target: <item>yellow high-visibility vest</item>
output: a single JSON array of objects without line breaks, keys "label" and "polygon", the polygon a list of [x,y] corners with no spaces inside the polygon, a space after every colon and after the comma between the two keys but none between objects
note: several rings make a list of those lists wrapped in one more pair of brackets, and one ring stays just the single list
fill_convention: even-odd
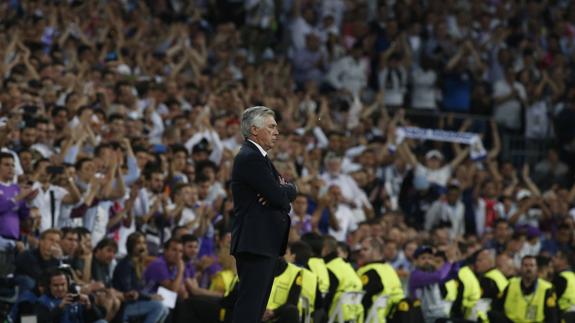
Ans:
[{"label": "yellow high-visibility vest", "polygon": [[[363,287],[369,283],[367,275],[365,275],[368,271],[373,270],[376,272],[383,286],[382,290],[380,293],[373,295],[372,300],[374,303],[379,297],[388,296],[387,308],[378,310],[378,315],[379,321],[384,322],[389,312],[393,305],[397,304],[400,300],[404,298],[404,292],[399,278],[393,267],[386,263],[372,263],[361,267],[357,272],[360,277]],[[370,309],[363,309],[368,311]]]},{"label": "yellow high-visibility vest", "polygon": [[543,322],[545,321],[544,310],[546,303],[545,297],[546,291],[552,287],[551,283],[539,278],[536,283],[537,285],[535,291],[530,295],[523,295],[521,288],[521,278],[517,277],[510,279],[506,297],[504,303],[504,308],[506,316],[512,321],[518,323],[528,323]]},{"label": "yellow high-visibility vest", "polygon": [[[329,316],[336,310],[339,299],[344,292],[355,292],[362,291],[362,284],[360,279],[351,265],[343,260],[342,258],[337,257],[327,263],[327,267],[336,277],[338,281],[338,285],[332,302],[329,311]],[[363,317],[363,306],[360,304],[356,305],[344,306],[343,311],[344,321],[351,320],[358,316]]]}]

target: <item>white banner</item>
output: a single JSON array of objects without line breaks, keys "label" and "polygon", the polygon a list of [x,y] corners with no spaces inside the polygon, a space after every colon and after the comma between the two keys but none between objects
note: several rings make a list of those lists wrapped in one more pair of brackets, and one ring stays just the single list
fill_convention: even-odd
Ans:
[{"label": "white banner", "polygon": [[470,145],[470,156],[472,160],[481,160],[485,158],[487,154],[480,137],[477,133],[449,131],[438,129],[429,129],[414,127],[401,127],[396,129],[396,145],[401,144],[405,138],[425,140],[430,140],[448,142]]}]

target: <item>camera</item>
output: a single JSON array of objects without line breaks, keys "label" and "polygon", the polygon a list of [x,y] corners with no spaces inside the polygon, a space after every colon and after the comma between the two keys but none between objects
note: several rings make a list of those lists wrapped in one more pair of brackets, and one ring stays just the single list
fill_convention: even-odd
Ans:
[{"label": "camera", "polygon": [[79,302],[80,300],[80,295],[78,294],[73,294],[71,295],[72,297],[72,302]]}]

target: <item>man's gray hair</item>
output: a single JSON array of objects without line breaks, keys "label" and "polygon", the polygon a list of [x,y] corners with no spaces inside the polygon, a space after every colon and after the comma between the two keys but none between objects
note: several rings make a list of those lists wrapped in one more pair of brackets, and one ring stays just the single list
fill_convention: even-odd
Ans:
[{"label": "man's gray hair", "polygon": [[241,120],[241,132],[244,138],[247,139],[251,136],[251,127],[254,126],[258,128],[263,127],[263,122],[265,117],[270,116],[275,118],[275,112],[269,108],[264,106],[255,106],[247,109],[243,112]]}]

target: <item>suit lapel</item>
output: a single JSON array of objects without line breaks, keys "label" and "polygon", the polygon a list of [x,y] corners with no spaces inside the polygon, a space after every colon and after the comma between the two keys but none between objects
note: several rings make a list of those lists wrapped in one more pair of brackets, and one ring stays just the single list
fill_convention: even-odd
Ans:
[{"label": "suit lapel", "polygon": [[279,173],[267,155],[264,157],[261,153],[257,146],[256,146],[251,142],[247,139],[244,144],[244,145],[250,149],[255,151],[255,153],[257,153],[260,158],[264,159],[264,160],[266,164],[270,169],[274,175],[275,182],[279,182]]}]

